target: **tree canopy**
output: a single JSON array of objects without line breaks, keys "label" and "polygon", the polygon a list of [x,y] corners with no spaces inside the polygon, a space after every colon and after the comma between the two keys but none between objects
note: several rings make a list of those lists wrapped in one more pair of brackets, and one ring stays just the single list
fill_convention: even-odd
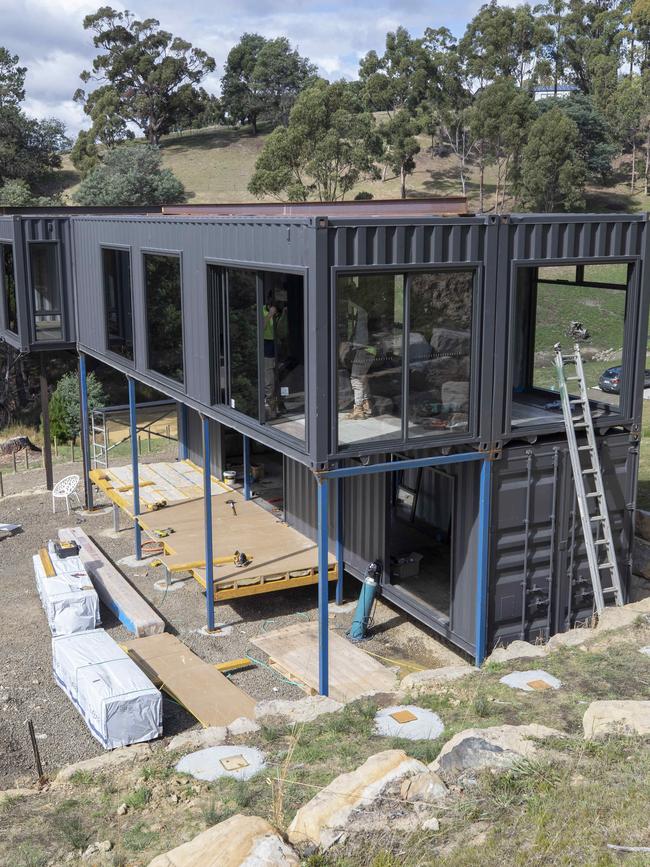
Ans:
[{"label": "tree canopy", "polygon": [[[109,129],[109,135],[122,137],[128,122],[138,127],[151,144],[158,144],[162,135],[173,128],[175,118],[196,96],[196,88],[206,75],[215,69],[215,60],[205,52],[180,37],[160,28],[160,22],[154,18],[138,19],[129,11],[118,11],[105,5],[83,20],[84,29],[92,31],[94,45],[101,51],[93,60],[92,71],[83,71],[80,76],[85,85],[94,80],[103,85],[87,94],[83,89],[76,90],[75,99],[81,102],[98,131]],[[113,124],[112,117],[116,117],[117,129]]]},{"label": "tree canopy", "polygon": [[286,123],[291,109],[300,91],[316,77],[316,66],[292,48],[288,39],[284,37],[269,39],[255,33],[245,33],[228,54],[222,79],[222,106],[228,120],[234,124],[251,124],[254,136],[258,131],[258,123],[262,120],[267,120],[274,124]]},{"label": "tree canopy", "polygon": [[109,151],[102,162],[90,171],[80,185],[74,196],[75,203],[84,206],[133,207],[174,203],[184,201],[185,192],[182,184],[170,170],[162,168],[160,152],[156,146],[139,144],[133,144]]},{"label": "tree canopy", "polygon": [[300,94],[291,112],[287,127],[278,127],[269,136],[258,160],[248,190],[256,196],[271,195],[279,199],[302,201],[312,196],[322,201],[335,201],[343,198],[363,175],[378,175],[375,163],[382,153],[381,139],[376,130],[373,115],[362,108],[357,89],[351,84],[342,80],[331,84],[323,80],[318,80]]}]

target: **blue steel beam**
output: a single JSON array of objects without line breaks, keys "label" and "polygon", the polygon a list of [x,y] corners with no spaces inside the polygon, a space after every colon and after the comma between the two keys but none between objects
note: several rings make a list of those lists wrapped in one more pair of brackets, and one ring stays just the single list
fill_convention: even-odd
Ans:
[{"label": "blue steel beam", "polygon": [[362,465],[326,470],[319,473],[319,477],[330,479],[338,479],[362,475],[368,475],[376,473],[392,472],[423,467],[435,466],[484,460],[488,458],[488,454],[481,452],[468,452],[463,453],[402,460],[368,465]]},{"label": "blue steel beam", "polygon": [[138,560],[142,559],[141,529],[136,516],[140,514],[139,479],[138,454],[138,440],[136,396],[135,391],[135,380],[131,377],[127,377],[128,386],[131,452],[133,487],[134,526],[135,548],[135,555]]},{"label": "blue steel beam", "polygon": [[245,500],[251,500],[251,477],[250,454],[250,441],[249,437],[244,435],[243,438],[243,464],[244,486],[244,494]]},{"label": "blue steel beam", "polygon": [[486,655],[487,635],[488,599],[489,575],[489,540],[490,518],[491,484],[491,463],[488,459],[484,461],[481,467],[479,494],[479,518],[477,547],[478,553],[476,596],[475,644],[475,659],[477,667],[481,665]]},{"label": "blue steel beam", "polygon": [[336,587],[336,605],[342,604],[343,598],[344,551],[344,540],[343,536],[344,532],[343,499],[343,480],[337,479],[335,483],[336,497],[336,518],[337,522],[336,545],[337,572],[338,576]]},{"label": "blue steel beam", "polygon": [[84,480],[85,504],[87,510],[93,510],[93,496],[92,485],[89,474],[90,470],[89,437],[89,419],[88,400],[87,381],[86,358],[83,353],[79,353],[79,373],[80,393],[81,415],[81,438]]},{"label": "blue steel beam", "polygon": [[188,420],[188,408],[184,403],[179,405],[180,409],[180,429],[179,433],[180,447],[180,456],[181,460],[187,460],[189,457],[189,448],[188,443],[189,439]]},{"label": "blue steel beam", "polygon": [[212,514],[211,489],[211,458],[209,418],[202,415],[203,471],[204,495],[204,526],[205,548],[206,598],[207,629],[211,631],[215,629],[214,614],[214,574],[213,551]]},{"label": "blue steel beam", "polygon": [[327,478],[318,478],[318,488],[317,492],[318,502],[318,613],[319,635],[319,693],[326,697],[329,693],[328,602],[328,492],[329,485]]}]

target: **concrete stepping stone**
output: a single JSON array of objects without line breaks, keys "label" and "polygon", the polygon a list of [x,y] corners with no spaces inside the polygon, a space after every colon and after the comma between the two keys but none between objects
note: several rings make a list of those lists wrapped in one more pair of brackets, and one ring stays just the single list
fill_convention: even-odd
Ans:
[{"label": "concrete stepping stone", "polygon": [[513,688],[528,692],[549,690],[555,690],[561,687],[561,681],[543,670],[530,670],[519,672],[520,671],[513,672],[501,678],[499,682]]},{"label": "concrete stepping stone", "polygon": [[381,736],[397,737],[412,740],[420,740],[435,739],[444,732],[444,725],[440,717],[432,711],[412,705],[396,705],[378,711],[375,717],[374,733]]},{"label": "concrete stepping stone", "polygon": [[175,767],[178,772],[189,774],[197,779],[212,781],[222,777],[229,777],[243,781],[250,779],[266,766],[265,756],[259,749],[241,746],[216,746],[189,753],[180,760]]}]

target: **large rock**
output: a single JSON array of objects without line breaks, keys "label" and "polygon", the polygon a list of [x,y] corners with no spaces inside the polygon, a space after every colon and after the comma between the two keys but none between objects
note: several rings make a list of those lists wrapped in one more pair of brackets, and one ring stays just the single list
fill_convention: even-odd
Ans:
[{"label": "large rock", "polygon": [[642,509],[637,508],[635,514],[635,533],[637,537],[650,543],[650,512]]},{"label": "large rock", "polygon": [[429,765],[429,769],[447,779],[454,779],[469,771],[474,772],[487,768],[504,769],[512,766],[518,759],[534,757],[538,752],[538,748],[533,739],[542,739],[563,734],[559,730],[536,724],[518,726],[510,725],[497,726],[481,729],[474,728],[465,730],[457,734],[444,745],[437,758]]},{"label": "large rock", "polygon": [[218,727],[214,726],[208,728],[184,732],[173,737],[168,744],[166,748],[167,751],[183,750],[192,750],[205,748],[222,745],[226,742],[228,735],[228,729],[225,727]]},{"label": "large rock", "polygon": [[634,700],[602,700],[592,702],[587,709],[583,717],[584,739],[592,739],[612,735],[650,735],[650,701]]},{"label": "large rock", "polygon": [[545,645],[534,645],[528,642],[520,640],[515,640],[505,647],[496,647],[486,661],[488,663],[499,663],[524,658],[538,658],[545,657],[549,651]]},{"label": "large rock", "polygon": [[579,628],[575,629],[571,629],[565,632],[557,633],[550,638],[546,646],[550,652],[558,650],[563,647],[568,647],[570,648],[584,645],[584,643],[594,636],[593,630],[586,628]]},{"label": "large rock", "polygon": [[297,812],[288,829],[289,841],[295,845],[312,845],[326,849],[340,837],[354,810],[367,806],[377,799],[388,785],[413,775],[427,772],[427,767],[422,762],[408,757],[403,750],[387,750],[372,756],[354,771],[340,775]]},{"label": "large rock", "polygon": [[58,783],[69,781],[77,772],[90,773],[100,773],[122,765],[131,764],[147,758],[151,752],[151,745],[146,744],[137,744],[114,750],[93,758],[76,763],[60,769],[54,781]]},{"label": "large rock", "polygon": [[400,692],[416,695],[431,692],[441,685],[467,676],[477,671],[473,666],[464,664],[460,665],[445,666],[440,668],[413,672],[405,676],[401,681],[399,686]]},{"label": "large rock", "polygon": [[282,867],[299,864],[298,857],[266,820],[255,816],[246,816],[238,814],[206,830],[190,841],[156,857],[149,863],[149,867]]},{"label": "large rock", "polygon": [[410,802],[422,802],[429,803],[442,800],[448,795],[449,791],[446,785],[439,775],[430,771],[407,778],[402,784],[401,789],[401,797]]},{"label": "large rock", "polygon": [[609,606],[605,608],[599,616],[595,632],[600,633],[614,630],[627,628],[635,624],[643,612],[630,605],[624,606]]},{"label": "large rock", "polygon": [[265,720],[279,719],[286,724],[300,723],[313,721],[321,715],[338,711],[342,709],[343,705],[331,698],[319,695],[315,695],[296,700],[289,700],[277,699],[258,702],[255,709],[256,720]]}]

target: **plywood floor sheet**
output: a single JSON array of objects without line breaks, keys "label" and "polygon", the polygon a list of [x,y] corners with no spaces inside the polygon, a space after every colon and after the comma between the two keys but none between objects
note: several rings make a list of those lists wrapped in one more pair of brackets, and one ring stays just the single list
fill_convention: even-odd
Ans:
[{"label": "plywood floor sheet", "polygon": [[[313,571],[318,566],[318,549],[314,542],[285,523],[253,501],[246,501],[240,492],[231,490],[226,497],[222,491],[212,496],[213,555],[215,561],[221,558],[232,558],[235,551],[243,552],[251,559],[248,566],[236,567],[232,561],[221,565],[215,564],[214,575],[216,586],[249,580]],[[156,530],[172,528],[174,532],[165,538],[167,554],[159,559],[171,570],[179,570],[191,564],[197,580],[205,586],[204,527],[204,504],[202,499],[172,504],[161,510],[140,514],[139,521],[144,530],[154,539]],[[330,565],[336,565],[335,557],[330,554]]]},{"label": "plywood floor sheet", "polygon": [[239,717],[254,718],[255,701],[240,689],[212,665],[203,661],[177,638],[167,632],[126,642],[122,645],[128,654],[152,680],[184,707],[205,727],[214,726],[227,726]]},{"label": "plywood floor sheet", "polygon": [[[397,678],[396,674],[346,639],[330,630],[329,635],[329,695],[339,702],[348,702],[369,694],[395,691]],[[295,624],[254,637],[251,642],[269,656],[284,672],[300,681],[311,691],[318,692],[319,684],[319,664],[318,625],[315,621]]]}]

